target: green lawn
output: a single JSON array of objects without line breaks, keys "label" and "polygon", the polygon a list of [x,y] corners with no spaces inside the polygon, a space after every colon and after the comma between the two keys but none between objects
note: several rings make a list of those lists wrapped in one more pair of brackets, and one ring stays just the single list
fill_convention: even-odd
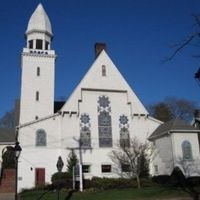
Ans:
[{"label": "green lawn", "polygon": [[[138,200],[149,199],[154,200],[159,199],[169,199],[169,198],[185,196],[185,194],[177,191],[167,190],[166,190],[162,188],[145,188],[140,190],[136,189],[113,190],[99,191],[85,191],[81,193],[80,192],[76,192],[70,197],[72,198],[67,198],[68,194],[68,191],[62,190],[60,193],[60,200],[112,200]],[[30,192],[25,192],[21,194],[21,200],[37,200],[44,191],[28,191]],[[57,192],[52,192],[52,191],[45,195],[40,199],[44,200],[57,200]]]}]

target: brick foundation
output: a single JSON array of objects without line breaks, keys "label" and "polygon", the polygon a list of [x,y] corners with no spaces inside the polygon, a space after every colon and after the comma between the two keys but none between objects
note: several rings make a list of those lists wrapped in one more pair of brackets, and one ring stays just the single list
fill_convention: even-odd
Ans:
[{"label": "brick foundation", "polygon": [[15,191],[15,169],[4,169],[3,174],[0,185],[0,193],[14,193]]}]

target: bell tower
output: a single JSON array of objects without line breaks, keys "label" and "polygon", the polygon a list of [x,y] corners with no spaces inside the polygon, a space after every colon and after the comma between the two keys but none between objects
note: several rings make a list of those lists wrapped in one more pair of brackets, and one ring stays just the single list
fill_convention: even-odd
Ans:
[{"label": "bell tower", "polygon": [[20,124],[22,124],[46,116],[53,114],[54,108],[54,98],[55,66],[55,62],[56,58],[55,51],[51,49],[51,44],[53,36],[51,25],[50,21],[42,5],[43,4],[39,4],[36,9],[33,13],[29,21],[27,29],[25,34],[26,38],[26,46],[23,50],[21,57],[21,67],[22,71],[21,76],[21,87],[20,110]]}]

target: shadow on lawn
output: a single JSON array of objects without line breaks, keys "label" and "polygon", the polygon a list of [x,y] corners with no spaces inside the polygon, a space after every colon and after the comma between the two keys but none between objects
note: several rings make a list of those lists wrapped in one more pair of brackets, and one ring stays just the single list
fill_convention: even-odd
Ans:
[{"label": "shadow on lawn", "polygon": [[76,190],[71,190],[67,193],[69,194],[65,197],[65,200],[70,200],[72,196],[75,191]]}]

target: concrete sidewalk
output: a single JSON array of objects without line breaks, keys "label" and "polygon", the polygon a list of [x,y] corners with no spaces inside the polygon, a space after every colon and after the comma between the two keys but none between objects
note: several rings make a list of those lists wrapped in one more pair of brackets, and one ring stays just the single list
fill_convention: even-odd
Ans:
[{"label": "concrete sidewalk", "polygon": [[15,193],[0,193],[0,200],[15,200]]}]

